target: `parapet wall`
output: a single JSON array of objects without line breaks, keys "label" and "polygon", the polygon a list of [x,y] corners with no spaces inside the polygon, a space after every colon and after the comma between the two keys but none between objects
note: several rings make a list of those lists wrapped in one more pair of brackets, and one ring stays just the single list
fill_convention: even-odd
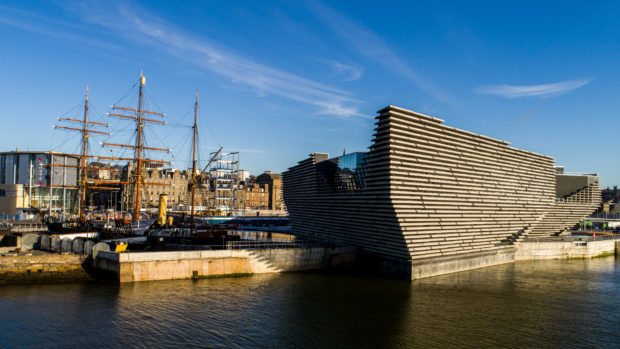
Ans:
[{"label": "parapet wall", "polygon": [[526,241],[520,243],[515,254],[515,261],[532,260],[557,259],[586,258],[592,258],[600,256],[612,255],[617,252],[616,246],[620,244],[620,240],[610,239],[605,240],[585,241],[573,240],[575,241],[543,241],[539,242],[533,241],[530,242]]},{"label": "parapet wall", "polygon": [[111,273],[121,282],[181,279],[220,276],[227,276],[262,273],[310,271],[349,264],[355,261],[357,254],[357,248],[324,248],[299,248],[252,250],[217,250],[195,251],[153,252],[131,252],[125,253],[99,252],[94,263],[95,268]]}]

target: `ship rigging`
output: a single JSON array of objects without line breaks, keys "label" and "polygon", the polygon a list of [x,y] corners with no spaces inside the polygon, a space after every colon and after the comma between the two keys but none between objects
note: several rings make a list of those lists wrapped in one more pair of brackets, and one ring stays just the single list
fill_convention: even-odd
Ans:
[{"label": "ship rigging", "polygon": [[[97,127],[110,127],[109,124],[89,120],[89,91],[87,86],[84,104],[83,119],[68,118],[60,117],[59,121],[78,122],[81,128],[55,125],[56,129],[73,131],[81,133],[81,152],[76,154],[53,152],[53,154],[80,158],[79,165],[49,164],[50,167],[72,167],[78,169],[78,178],[76,186],[63,186],[78,189],[78,220],[80,227],[86,223],[86,205],[87,191],[100,190],[118,190],[120,186],[127,185],[131,188],[128,203],[131,207],[133,222],[140,220],[141,202],[141,185],[169,185],[164,183],[150,182],[145,182],[143,176],[143,168],[145,163],[171,164],[167,161],[144,158],[145,151],[158,151],[170,153],[170,149],[151,147],[146,145],[144,141],[144,127],[152,125],[165,125],[166,123],[163,119],[166,114],[147,110],[143,107],[144,87],[146,80],[141,71],[138,83],[138,98],[137,109],[118,105],[112,105],[113,112],[107,113],[108,117],[117,118],[121,120],[131,120],[135,122],[135,144],[114,143],[106,142],[101,143],[103,147],[114,147],[122,149],[133,149],[133,157],[103,156],[89,153],[89,139],[92,134],[110,136],[110,132],[105,132],[92,128]],[[88,170],[107,171],[112,171],[112,168],[95,167],[89,166],[87,162],[90,159],[117,161],[126,161],[132,164],[132,173],[125,179],[96,179],[88,178]]]}]

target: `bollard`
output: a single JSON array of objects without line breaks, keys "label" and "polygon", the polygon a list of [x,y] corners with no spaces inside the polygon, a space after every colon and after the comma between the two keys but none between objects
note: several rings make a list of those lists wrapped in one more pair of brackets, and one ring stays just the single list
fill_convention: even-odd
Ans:
[{"label": "bollard", "polygon": [[40,248],[41,250],[50,251],[51,249],[51,240],[49,236],[50,235],[44,234],[40,236]]},{"label": "bollard", "polygon": [[96,259],[98,252],[103,251],[110,251],[110,247],[108,244],[100,242],[100,243],[95,244],[92,248],[92,256],[93,260]]},{"label": "bollard", "polygon": [[72,240],[68,238],[65,238],[61,240],[61,252],[64,253],[71,253],[72,249]]},{"label": "bollard", "polygon": [[26,251],[38,248],[39,246],[38,241],[39,243],[39,236],[35,234],[28,234],[21,237],[20,249],[23,251]]},{"label": "bollard", "polygon": [[51,238],[51,250],[55,252],[61,252],[61,240],[59,237],[55,236]]},{"label": "bollard", "polygon": [[84,242],[84,248],[83,246],[84,254],[88,255],[92,254],[92,251],[93,247],[95,244],[93,241],[89,240],[88,240]]},{"label": "bollard", "polygon": [[77,238],[73,240],[72,245],[72,251],[74,254],[78,254],[80,255],[84,254],[84,241],[81,239]]}]

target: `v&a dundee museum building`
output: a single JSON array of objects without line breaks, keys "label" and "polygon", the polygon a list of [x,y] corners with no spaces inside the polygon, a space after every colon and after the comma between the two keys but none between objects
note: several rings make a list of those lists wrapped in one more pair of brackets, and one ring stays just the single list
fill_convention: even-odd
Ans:
[{"label": "v&a dundee museum building", "polygon": [[516,246],[527,237],[561,235],[598,207],[601,199],[598,175],[568,175],[554,165],[554,158],[510,147],[509,143],[445,125],[443,120],[390,105],[378,112],[374,137],[368,152],[359,152],[332,158],[323,153],[315,153],[283,173],[283,195],[295,234],[306,239],[358,246],[369,265],[379,271],[413,279],[514,261]]}]

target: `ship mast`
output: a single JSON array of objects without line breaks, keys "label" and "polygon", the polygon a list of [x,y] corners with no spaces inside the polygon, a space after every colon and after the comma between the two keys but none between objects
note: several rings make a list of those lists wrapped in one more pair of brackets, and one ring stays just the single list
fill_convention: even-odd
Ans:
[{"label": "ship mast", "polygon": [[[135,120],[136,126],[136,141],[135,145],[107,143],[103,143],[103,146],[111,146],[127,148],[134,148],[134,158],[99,157],[103,159],[118,160],[128,160],[132,161],[134,170],[131,182],[120,182],[120,184],[134,184],[133,189],[134,202],[133,213],[133,221],[139,220],[141,201],[141,186],[143,182],[142,172],[144,163],[155,163],[170,164],[170,162],[143,158],[143,150],[149,150],[170,152],[170,149],[157,148],[144,146],[144,139],[143,128],[150,123],[166,125],[164,121],[146,118],[145,119],[144,114],[156,115],[162,117],[166,114],[149,111],[143,109],[143,88],[145,84],[145,78],[140,71],[138,106],[136,109],[118,106],[112,106],[113,109],[134,112],[135,116],[112,113],[107,115],[121,118]],[[148,182],[143,184],[154,185],[162,185],[166,186],[170,184]]]},{"label": "ship mast", "polygon": [[84,112],[82,140],[82,153],[80,165],[81,165],[80,170],[81,179],[79,187],[80,187],[79,217],[80,224],[83,224],[85,221],[84,213],[84,209],[86,194],[86,189],[85,191],[86,183],[86,161],[88,137],[87,122],[88,124],[88,102],[89,90],[87,85],[86,90],[85,103]]},{"label": "ship mast", "polygon": [[142,143],[143,126],[142,117],[142,107],[143,87],[145,83],[145,79],[141,70],[140,74],[139,93],[137,116],[136,121],[137,126],[136,130],[137,134],[136,149],[136,154],[137,170],[135,175],[134,173],[135,181],[135,197],[134,220],[139,219],[140,209],[140,188],[142,180],[142,161],[141,157]]},{"label": "ship mast", "polygon": [[[89,125],[101,125],[109,128],[109,124],[88,121],[88,86],[87,88],[83,120],[64,118],[58,120],[63,120],[82,123],[82,128],[76,128],[60,126],[54,126],[56,128],[82,132],[82,154],[69,154],[52,152],[53,155],[58,155],[78,157],[80,161],[79,165],[71,165],[49,164],[48,167],[71,167],[80,169],[80,178],[77,186],[65,185],[50,185],[50,191],[52,187],[75,188],[80,189],[79,202],[79,214],[81,224],[85,221],[84,212],[86,193],[86,189],[116,190],[116,187],[95,186],[99,184],[110,184],[114,185],[133,184],[134,195],[133,220],[138,220],[140,212],[140,190],[142,184],[169,186],[165,183],[143,183],[142,169],[144,163],[155,163],[170,164],[170,162],[143,158],[143,150],[165,151],[169,153],[170,149],[157,148],[144,146],[144,139],[143,128],[151,123],[160,124],[165,124],[164,121],[145,118],[144,114],[156,115],[163,118],[165,114],[143,110],[143,88],[145,84],[145,77],[140,72],[138,108],[136,109],[118,106],[112,106],[113,109],[134,112],[135,116],[111,113],[107,116],[135,120],[137,137],[135,145],[107,143],[101,143],[105,146],[113,146],[134,149],[134,157],[129,158],[123,157],[113,157],[92,155],[88,155],[88,139],[91,133],[110,135],[109,133],[89,129]],[[131,181],[111,180],[88,180],[87,175],[87,169],[104,170],[112,170],[87,166],[87,161],[90,157],[102,160],[122,160],[131,161],[134,165],[134,171]]]},{"label": "ship mast", "polygon": [[[86,188],[88,187],[87,178],[87,170],[91,168],[87,166],[86,159],[96,156],[88,155],[88,139],[91,133],[109,135],[109,133],[93,130],[89,128],[89,125],[98,125],[108,127],[110,126],[108,124],[90,121],[88,121],[89,99],[89,90],[87,85],[86,90],[84,108],[83,120],[68,118],[57,118],[61,121],[68,121],[81,123],[83,127],[79,128],[60,126],[56,125],[55,128],[59,129],[63,129],[80,132],[82,135],[82,147],[81,154],[77,155],[75,154],[51,153],[55,155],[74,156],[80,158],[80,163],[78,166],[72,165],[50,164],[46,166],[53,167],[70,167],[79,169],[79,179],[77,182],[77,188],[79,191],[79,201],[78,205],[79,223],[84,225],[85,219]],[[53,187],[76,188],[76,186],[66,185],[54,185],[51,182],[50,189],[51,191]],[[95,181],[95,183],[101,183],[101,181]],[[101,188],[99,187],[90,187],[93,188]]]},{"label": "ship mast", "polygon": [[193,148],[192,155],[193,159],[192,166],[192,175],[191,198],[191,233],[193,234],[195,230],[195,221],[194,217],[195,203],[195,187],[197,183],[196,168],[196,149],[197,127],[198,101],[198,89],[196,92],[195,111],[194,115],[193,138]]}]

